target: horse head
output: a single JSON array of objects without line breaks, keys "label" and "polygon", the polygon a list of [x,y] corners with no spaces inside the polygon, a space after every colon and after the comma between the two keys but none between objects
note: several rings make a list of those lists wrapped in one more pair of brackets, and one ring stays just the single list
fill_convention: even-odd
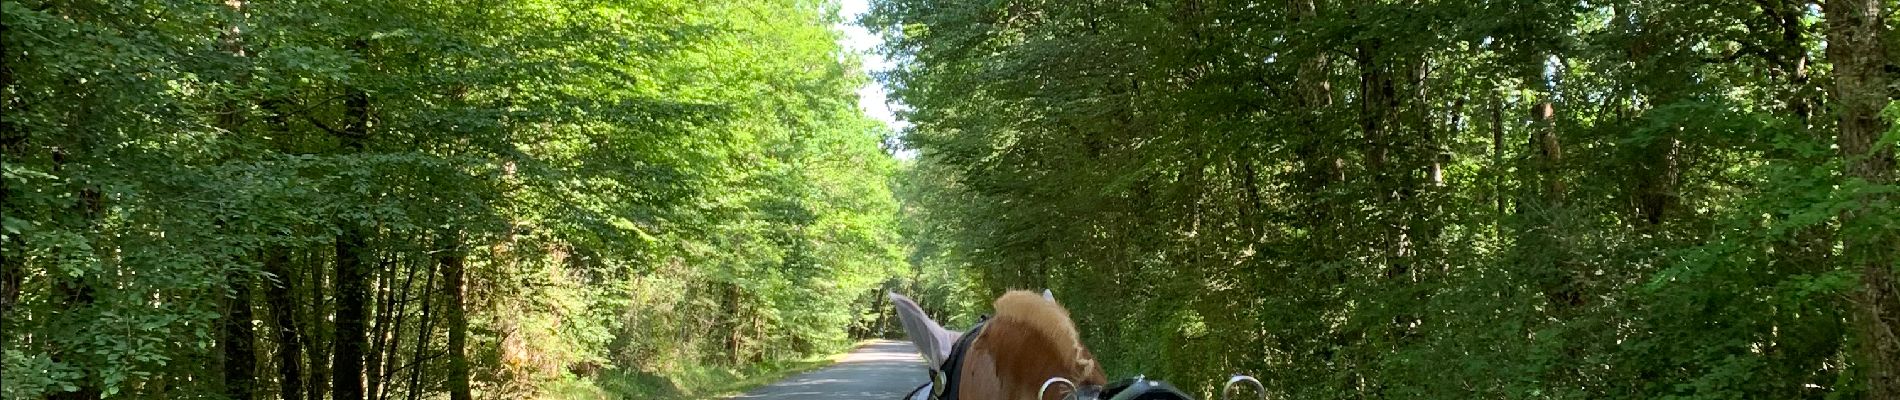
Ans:
[{"label": "horse head", "polygon": [[[1039,295],[1028,291],[1009,291],[993,302],[995,315],[964,332],[948,330],[932,319],[911,299],[895,293],[889,293],[904,331],[932,368],[933,381],[929,388],[930,398],[940,400],[985,399],[1035,400],[1041,398],[1063,398],[1073,394],[1078,398],[1094,398],[1107,383],[1103,369],[1083,343],[1068,312],[1046,291]],[[1047,385],[1058,378],[1068,385]]]}]

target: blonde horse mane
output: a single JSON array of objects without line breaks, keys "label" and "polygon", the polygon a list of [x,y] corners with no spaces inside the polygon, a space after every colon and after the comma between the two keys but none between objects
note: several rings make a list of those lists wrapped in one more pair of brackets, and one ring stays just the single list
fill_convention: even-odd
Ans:
[{"label": "blonde horse mane", "polygon": [[[1032,292],[1018,290],[1005,293],[994,302],[995,315],[992,323],[1003,325],[1025,327],[1038,333],[1055,345],[1051,348],[1062,360],[1075,360],[1086,367],[1094,363],[1092,355],[1084,354],[1087,350],[1082,347],[1079,335],[1066,308],[1047,297]],[[1068,347],[1061,344],[1073,344]]]},{"label": "blonde horse mane", "polygon": [[[1015,399],[1019,400],[1036,399],[1042,383],[1051,377],[1061,377],[1083,385],[1099,385],[1107,383],[1094,357],[1083,345],[1067,310],[1048,296],[1026,291],[1011,291],[998,298],[993,304],[995,314],[972,347],[972,355],[965,366],[965,393],[974,398]],[[1048,394],[1059,397],[1071,387]]]}]

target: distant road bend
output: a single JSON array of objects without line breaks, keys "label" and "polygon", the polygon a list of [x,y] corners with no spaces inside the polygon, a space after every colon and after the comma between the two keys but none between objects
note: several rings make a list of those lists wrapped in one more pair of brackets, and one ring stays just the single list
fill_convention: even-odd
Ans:
[{"label": "distant road bend", "polygon": [[907,342],[887,340],[879,340],[863,346],[850,353],[834,365],[797,375],[733,398],[765,400],[816,399],[862,399],[897,400],[927,380],[925,365],[914,346]]}]

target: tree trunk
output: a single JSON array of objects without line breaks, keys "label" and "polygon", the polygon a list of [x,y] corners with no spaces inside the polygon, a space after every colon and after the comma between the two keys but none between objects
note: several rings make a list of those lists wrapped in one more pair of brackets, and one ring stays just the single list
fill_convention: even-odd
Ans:
[{"label": "tree trunk", "polygon": [[743,335],[746,321],[742,318],[743,306],[741,302],[741,288],[735,283],[724,283],[724,309],[721,314],[727,318],[727,335],[725,339],[725,347],[730,365],[742,365],[744,361],[742,353],[745,347],[743,343]]},{"label": "tree trunk", "polygon": [[1667,219],[1669,212],[1677,207],[1677,193],[1681,172],[1680,159],[1679,155],[1682,150],[1682,141],[1672,131],[1643,148],[1642,173],[1636,178],[1634,194],[1637,219],[1651,227],[1663,224]]},{"label": "tree trunk", "polygon": [[[1540,195],[1545,202],[1552,206],[1562,204],[1565,198],[1566,186],[1563,182],[1559,171],[1563,160],[1562,146],[1556,131],[1553,100],[1545,98],[1536,105],[1534,111],[1535,125],[1532,140],[1532,147],[1538,151],[1535,163],[1537,175],[1542,184]],[[1554,88],[1546,92],[1546,96],[1555,95]]]},{"label": "tree trunk", "polygon": [[[16,320],[11,311],[19,298],[26,274],[21,254],[25,253],[26,245],[21,235],[7,234],[5,239],[0,242],[0,334],[15,332],[8,322]],[[8,160],[20,160],[25,153],[28,135],[26,131],[14,123],[13,118],[0,118],[0,156]],[[0,178],[0,215],[19,215],[8,183],[10,179]],[[15,81],[11,66],[0,62],[0,91],[14,93]],[[0,100],[0,113],[11,114],[22,111],[16,95]],[[6,24],[0,24],[0,37],[8,36]],[[4,362],[0,362],[0,376],[5,376]],[[9,340],[20,336],[4,336]]]},{"label": "tree trunk", "polygon": [[[272,244],[264,250],[263,263],[264,272],[274,278],[265,288],[264,296],[273,324],[273,337],[277,343],[272,356],[277,366],[277,375],[280,391],[278,398],[288,400],[322,400],[327,372],[323,366],[328,361],[323,346],[319,345],[321,333],[316,320],[323,314],[323,273],[321,263],[312,262],[303,268],[292,268],[292,248]],[[286,102],[280,99],[267,99],[260,103],[262,115],[269,127],[279,134],[291,133]],[[304,280],[309,293],[307,310],[300,302],[293,281]],[[301,277],[293,275],[293,270],[308,270],[308,274]]]},{"label": "tree trunk", "polygon": [[[1463,129],[1465,106],[1469,99],[1469,95],[1462,95],[1455,101],[1449,115],[1450,121],[1445,135],[1439,136],[1428,136],[1429,147],[1433,152],[1428,174],[1432,186],[1440,188],[1445,187],[1444,165],[1455,162],[1451,148],[1447,143],[1455,141]],[[1432,132],[1429,126],[1426,127],[1428,133]]]},{"label": "tree trunk", "polygon": [[[1889,130],[1879,113],[1894,94],[1887,73],[1886,50],[1883,45],[1885,0],[1829,0],[1823,7],[1828,24],[1827,57],[1834,67],[1833,105],[1840,119],[1837,146],[1844,160],[1845,175],[1876,185],[1893,184],[1895,171],[1895,153],[1893,145],[1880,143],[1879,138]],[[1852,343],[1858,346],[1859,368],[1868,389],[1865,399],[1900,399],[1900,323],[1900,292],[1895,283],[1895,254],[1900,247],[1895,232],[1880,230],[1876,223],[1863,222],[1891,212],[1890,196],[1883,194],[1861,194],[1858,207],[1844,212],[1841,236],[1845,242],[1844,255],[1859,270],[1862,278],[1853,303],[1856,308]]]},{"label": "tree trunk", "polygon": [[449,236],[449,247],[438,261],[440,265],[443,282],[444,297],[447,301],[444,307],[444,319],[447,324],[447,350],[448,364],[446,382],[451,400],[472,400],[469,378],[469,366],[465,351],[468,323],[466,318],[464,289],[463,285],[465,272],[462,240],[458,234]]},{"label": "tree trunk", "polygon": [[409,381],[406,391],[407,400],[417,400],[422,393],[421,378],[424,362],[429,358],[424,355],[431,341],[437,318],[434,306],[436,297],[434,291],[439,271],[446,262],[444,258],[458,257],[452,254],[452,245],[438,242],[437,247],[436,264],[425,273],[426,278],[422,290],[422,301],[414,349],[410,358]]},{"label": "tree trunk", "polygon": [[1504,193],[1505,177],[1506,168],[1504,164],[1505,130],[1503,125],[1502,96],[1494,91],[1491,98],[1490,109],[1492,142],[1491,157],[1491,167],[1495,170],[1488,174],[1491,180],[1493,203],[1494,203],[1493,228],[1498,235],[1502,236],[1501,222],[1506,212],[1506,201],[1507,197]]},{"label": "tree trunk", "polygon": [[[331,375],[334,400],[365,400],[364,365],[368,343],[368,304],[370,296],[371,265],[374,261],[367,242],[369,236],[368,221],[343,220],[338,222],[341,228],[335,242],[336,267],[334,273],[336,302],[334,350]],[[368,94],[359,87],[348,87],[345,96],[345,117],[348,121],[341,135],[345,151],[360,155],[365,149],[368,130],[370,100]],[[350,47],[354,53],[367,57],[367,40],[357,38]]]},{"label": "tree trunk", "polygon": [[226,397],[233,400],[253,399],[256,385],[255,333],[252,329],[253,314],[252,297],[252,280],[249,275],[241,271],[233,271],[227,275],[227,282],[231,290],[223,318],[221,338],[219,344],[223,349],[224,362],[223,369]]},{"label": "tree trunk", "polygon": [[[1337,158],[1326,152],[1327,144],[1319,141],[1325,136],[1318,126],[1320,122],[1317,115],[1331,105],[1332,94],[1329,79],[1330,60],[1327,52],[1316,52],[1300,63],[1296,78],[1297,102],[1301,125],[1306,128],[1306,135],[1302,135],[1301,147],[1297,150],[1309,188],[1315,190],[1337,180],[1343,180],[1343,166]],[[1316,16],[1318,6],[1315,0],[1294,0],[1290,23],[1297,25]]]},{"label": "tree trunk", "polygon": [[1536,124],[1532,138],[1536,155],[1534,165],[1536,177],[1540,184],[1535,201],[1539,203],[1538,217],[1534,233],[1536,246],[1549,253],[1553,259],[1546,263],[1549,269],[1542,290],[1553,308],[1561,312],[1581,305],[1583,297],[1576,278],[1576,271],[1571,270],[1567,257],[1568,249],[1562,236],[1567,234],[1564,223],[1567,216],[1563,215],[1566,187],[1561,177],[1562,150],[1555,128],[1553,103],[1547,99],[1535,105]]},{"label": "tree trunk", "polygon": [[1780,31],[1781,37],[1779,42],[1770,43],[1771,50],[1765,53],[1772,65],[1771,75],[1785,79],[1784,105],[1796,119],[1803,130],[1812,125],[1813,108],[1816,101],[1816,88],[1810,85],[1810,47],[1807,43],[1809,34],[1808,27],[1801,21],[1807,15],[1811,0],[1758,0],[1762,10]]},{"label": "tree trunk", "polygon": [[324,400],[331,387],[331,374],[330,365],[334,362],[333,353],[334,325],[325,330],[325,316],[333,316],[334,305],[325,300],[330,297],[326,293],[334,292],[334,282],[326,283],[324,265],[314,254],[306,260],[305,269],[309,270],[307,300],[311,306],[302,320],[304,349],[308,354],[309,370],[304,400]]},{"label": "tree trunk", "polygon": [[277,364],[280,389],[279,398],[290,400],[303,399],[302,340],[295,316],[288,267],[289,260],[286,248],[272,247],[267,249],[263,260],[265,272],[276,279],[265,289],[265,299],[274,324],[274,337],[277,343],[274,354],[274,359]]},{"label": "tree trunk", "polygon": [[[1330,86],[1331,68],[1328,52],[1318,51],[1301,61],[1295,79],[1297,120],[1304,134],[1298,136],[1295,152],[1300,168],[1296,191],[1301,197],[1299,202],[1303,212],[1308,218],[1304,221],[1311,233],[1307,236],[1309,253],[1322,258],[1315,261],[1323,261],[1333,256],[1332,244],[1336,239],[1337,224],[1332,216],[1335,205],[1327,200],[1329,188],[1344,179],[1344,161],[1325,138],[1329,136],[1320,125],[1324,122],[1319,117],[1331,106],[1333,94]],[[1319,6],[1316,0],[1292,0],[1289,24],[1304,28],[1317,14]]]},{"label": "tree trunk", "polygon": [[[223,351],[223,374],[226,397],[233,400],[253,399],[256,385],[256,357],[255,350],[256,336],[253,327],[253,276],[243,269],[234,269],[226,273],[226,282],[230,290],[222,320],[219,344]],[[222,36],[223,48],[239,67],[233,79],[234,86],[242,87],[249,82],[248,62],[243,42],[245,3],[241,0],[228,0],[224,3],[231,8],[233,21]],[[246,106],[242,100],[230,98],[218,119],[218,126],[228,134],[237,135],[244,130]]]},{"label": "tree trunk", "polygon": [[360,221],[344,221],[342,232],[335,242],[336,264],[334,280],[336,301],[334,351],[332,355],[332,376],[333,398],[337,400],[364,400],[363,369],[367,344],[367,304],[369,295],[368,282],[369,275],[367,258],[369,252],[365,243],[367,235],[366,230],[358,225]]},{"label": "tree trunk", "polygon": [[[396,274],[388,268],[377,268],[385,272],[376,277],[374,310],[370,329],[369,350],[365,356],[365,399],[372,400],[380,399],[386,371],[385,364],[391,343],[390,336],[393,322],[399,319],[400,308],[395,288],[399,286]],[[388,265],[394,261],[385,259],[376,264],[380,266]]]},{"label": "tree trunk", "polygon": [[[401,378],[395,374],[400,373],[402,333],[408,316],[406,310],[412,298],[415,279],[419,269],[418,264],[410,261],[401,283],[395,284],[390,297],[391,301],[385,302],[382,308],[388,311],[381,313],[387,317],[383,321],[389,324],[389,329],[378,328],[380,344],[376,353],[380,355],[381,365],[371,364],[376,368],[369,398],[381,400],[388,399],[395,380]],[[417,346],[421,347],[425,343],[417,341]],[[393,283],[395,279],[392,275],[389,281]]]},{"label": "tree trunk", "polygon": [[[1368,175],[1374,179],[1375,187],[1384,188],[1389,177],[1386,173],[1391,145],[1388,132],[1392,121],[1391,114],[1396,112],[1399,100],[1397,91],[1387,65],[1390,60],[1381,60],[1383,43],[1375,39],[1370,39],[1358,44],[1356,48],[1356,62],[1358,66],[1360,82],[1359,113],[1359,123],[1365,142],[1365,167]],[[1387,201],[1390,197],[1381,193],[1377,202]]]}]

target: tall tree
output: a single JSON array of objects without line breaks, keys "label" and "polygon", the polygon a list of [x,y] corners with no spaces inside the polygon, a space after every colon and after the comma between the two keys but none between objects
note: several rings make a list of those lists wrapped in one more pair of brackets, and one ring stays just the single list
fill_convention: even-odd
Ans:
[{"label": "tall tree", "polygon": [[[1890,122],[1880,114],[1900,94],[1892,84],[1892,63],[1885,45],[1889,41],[1887,23],[1889,2],[1878,0],[1828,0],[1822,7],[1829,22],[1827,55],[1834,68],[1834,82],[1831,93],[1838,124],[1837,148],[1843,160],[1844,174],[1859,181],[1860,185],[1893,185],[1895,172],[1895,145],[1891,141]],[[1900,281],[1895,280],[1896,268],[1900,268],[1900,234],[1895,233],[1894,203],[1890,195],[1876,192],[1854,194],[1855,205],[1841,216],[1849,228],[1845,234],[1846,260],[1857,266],[1860,280],[1855,296],[1854,335],[1869,398],[1885,399],[1900,398]]]},{"label": "tall tree", "polygon": [[[335,287],[335,349],[332,355],[331,380],[333,398],[339,400],[365,400],[365,363],[367,356],[370,328],[368,318],[371,287],[376,260],[369,243],[372,234],[371,221],[345,217],[338,224],[341,232],[336,236],[334,248],[336,262],[333,279]],[[343,128],[336,133],[344,154],[361,156],[366,153],[371,131],[371,99],[365,88],[355,85],[344,88]],[[370,57],[368,39],[356,38],[348,45],[350,54],[365,59]],[[359,76],[367,77],[372,70],[366,66],[358,70]]]},{"label": "tall tree", "polygon": [[[223,365],[224,394],[228,399],[245,400],[254,398],[257,382],[256,375],[255,332],[253,328],[253,288],[255,284],[251,270],[244,268],[233,268],[225,274],[225,285],[230,289],[221,318],[221,335],[218,344],[224,350]],[[230,80],[233,87],[243,87],[250,82],[250,62],[244,43],[246,31],[245,23],[247,11],[243,0],[227,0],[224,4],[230,8],[230,22],[222,37],[223,49],[235,67]],[[245,127],[250,104],[242,98],[235,95],[225,101],[225,106],[215,123],[227,135],[244,135],[250,131]]]}]

